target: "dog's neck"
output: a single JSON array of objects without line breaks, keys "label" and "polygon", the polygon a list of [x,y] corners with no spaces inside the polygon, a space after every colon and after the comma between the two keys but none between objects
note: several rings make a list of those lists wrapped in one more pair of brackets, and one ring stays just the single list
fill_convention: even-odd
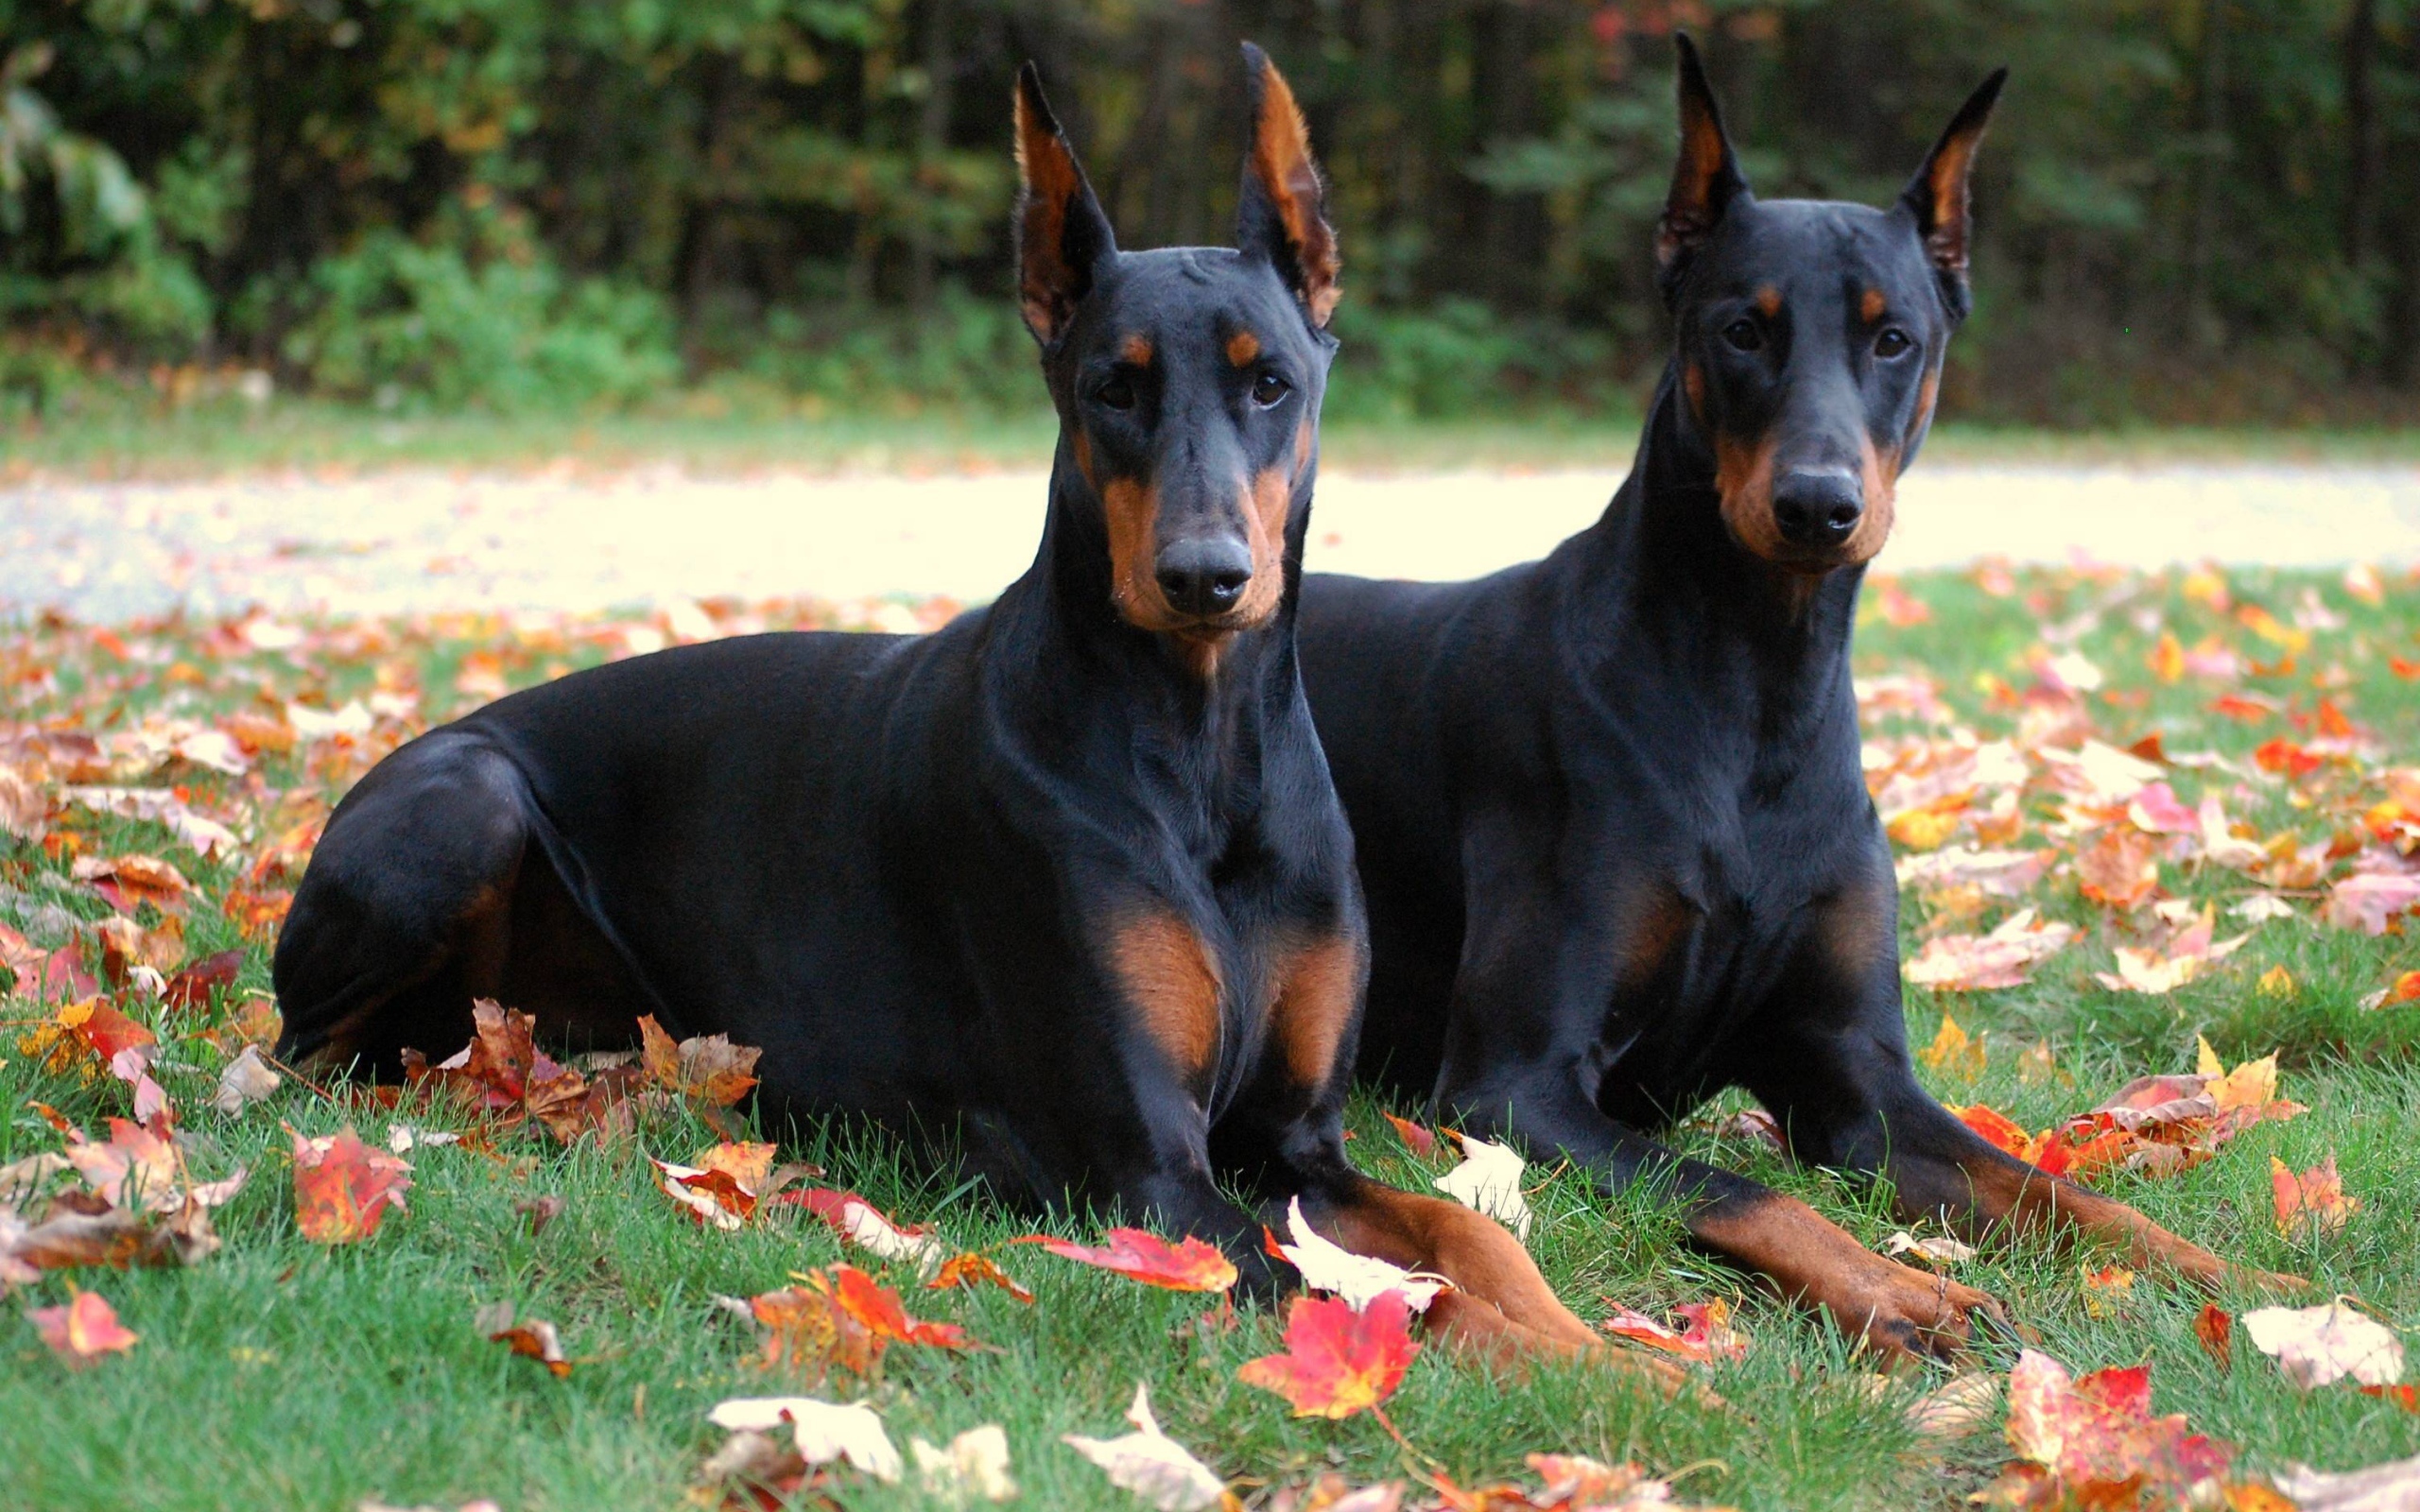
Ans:
[{"label": "dog's neck", "polygon": [[1651,656],[1674,668],[1694,668],[1709,699],[1742,699],[1756,705],[1759,723],[1795,726],[1811,738],[1812,725],[1854,706],[1848,688],[1851,641],[1862,566],[1841,567],[1821,575],[1795,574],[1765,560],[1739,544],[1722,523],[1712,450],[1693,433],[1673,370],[1668,368],[1643,431],[1632,472],[1589,536],[1582,557],[1583,597],[1603,618],[1590,627],[1613,658]]}]

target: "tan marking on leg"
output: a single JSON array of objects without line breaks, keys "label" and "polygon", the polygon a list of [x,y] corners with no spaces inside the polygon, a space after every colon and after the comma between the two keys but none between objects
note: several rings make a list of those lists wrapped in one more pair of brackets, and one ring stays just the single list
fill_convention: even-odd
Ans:
[{"label": "tan marking on leg", "polygon": [[1362,989],[1363,961],[1358,942],[1345,936],[1328,936],[1301,942],[1279,952],[1271,971],[1270,1012],[1272,1032],[1293,1083],[1305,1089],[1323,1089],[1330,1081],[1344,1037],[1355,1022]]},{"label": "tan marking on leg", "polygon": [[1184,1075],[1197,1075],[1212,1065],[1221,1029],[1221,980],[1211,955],[1197,931],[1171,914],[1146,914],[1120,924],[1112,933],[1108,953],[1109,965],[1141,1019],[1144,1030]]},{"label": "tan marking on leg", "polygon": [[1765,285],[1758,288],[1754,297],[1754,305],[1766,318],[1771,318],[1779,315],[1783,302],[1783,298],[1778,288],[1772,285]]},{"label": "tan marking on leg", "polygon": [[1152,360],[1154,350],[1152,342],[1144,335],[1137,333],[1126,335],[1117,350],[1120,361],[1136,368],[1149,368]]},{"label": "tan marking on leg", "polygon": [[1429,1328],[1456,1346],[1506,1366],[1532,1357],[1595,1355],[1669,1397],[1693,1388],[1686,1374],[1668,1363],[1612,1349],[1600,1335],[1561,1302],[1519,1241],[1498,1223],[1460,1204],[1364,1180],[1351,1201],[1314,1222],[1325,1237],[1348,1250],[1445,1277],[1456,1290],[1441,1294],[1428,1314]]},{"label": "tan marking on leg", "polygon": [[2308,1290],[2308,1283],[2296,1278],[2238,1267],[2152,1222],[2131,1207],[2040,1171],[1995,1151],[1960,1162],[1970,1182],[1977,1218],[1985,1226],[2005,1224],[2017,1231],[2077,1235],[2122,1246],[2133,1267],[2169,1272],[2207,1292],[2225,1282],[2279,1291]]},{"label": "tan marking on leg", "polygon": [[1973,1313],[2001,1316],[2000,1305],[1986,1294],[1897,1263],[1875,1253],[1800,1200],[1772,1192],[1718,1202],[1687,1214],[1687,1227],[1696,1241],[1760,1273],[1784,1298],[1822,1307],[1844,1332],[1893,1361],[1961,1352],[1971,1340]]},{"label": "tan marking on leg", "polygon": [[1881,320],[1888,308],[1887,300],[1881,289],[1869,287],[1863,291],[1858,307],[1861,319],[1870,325]]},{"label": "tan marking on leg", "polygon": [[1261,344],[1256,335],[1247,330],[1236,332],[1225,344],[1226,356],[1233,367],[1242,368],[1253,362],[1261,352]]}]

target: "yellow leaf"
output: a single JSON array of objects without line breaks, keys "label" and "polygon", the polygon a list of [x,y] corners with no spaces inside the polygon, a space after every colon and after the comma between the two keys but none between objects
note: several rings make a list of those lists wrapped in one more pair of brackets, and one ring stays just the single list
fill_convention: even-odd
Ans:
[{"label": "yellow leaf", "polygon": [[2196,1074],[2220,1078],[2226,1074],[2226,1069],[2222,1061],[2208,1043],[2205,1037],[2197,1036],[2197,1060]]},{"label": "yellow leaf", "polygon": [[2283,965],[2275,965],[2261,975],[2256,984],[2261,995],[2281,999],[2290,999],[2296,994],[2297,986],[2290,971]]},{"label": "yellow leaf", "polygon": [[1918,1053],[1918,1057],[1926,1067],[1936,1074],[1972,1080],[1980,1074],[1986,1064],[1986,1048],[1980,1038],[1969,1036],[1951,1015],[1945,1013],[1936,1036],[1928,1046]]}]

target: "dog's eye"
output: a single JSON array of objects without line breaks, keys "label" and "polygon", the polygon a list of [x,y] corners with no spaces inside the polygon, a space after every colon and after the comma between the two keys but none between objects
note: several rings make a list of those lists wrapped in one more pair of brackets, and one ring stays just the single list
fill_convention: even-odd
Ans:
[{"label": "dog's eye", "polygon": [[1880,332],[1875,339],[1874,350],[1876,356],[1885,359],[1895,357],[1907,352],[1913,344],[1912,339],[1902,328],[1889,327]]},{"label": "dog's eye", "polygon": [[1759,351],[1764,346],[1764,338],[1760,326],[1743,317],[1725,327],[1721,334],[1722,339],[1735,350],[1745,352]]},{"label": "dog's eye", "polygon": [[1263,371],[1255,378],[1252,390],[1253,401],[1263,408],[1272,407],[1282,401],[1291,390],[1291,386],[1281,376],[1271,371]]},{"label": "dog's eye", "polygon": [[1096,389],[1095,396],[1098,403],[1112,409],[1120,411],[1132,409],[1135,403],[1135,392],[1131,381],[1123,375],[1114,375],[1106,380]]}]

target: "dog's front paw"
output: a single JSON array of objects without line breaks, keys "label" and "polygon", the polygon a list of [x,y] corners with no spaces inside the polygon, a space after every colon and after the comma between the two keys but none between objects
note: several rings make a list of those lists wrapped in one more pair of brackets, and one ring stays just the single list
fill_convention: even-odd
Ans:
[{"label": "dog's front paw", "polygon": [[1881,1356],[1886,1366],[1912,1361],[1952,1361],[1967,1351],[1980,1330],[2012,1332],[2009,1316],[1999,1300],[1975,1288],[1874,1255],[1870,1262],[1814,1297],[1846,1333]]}]

